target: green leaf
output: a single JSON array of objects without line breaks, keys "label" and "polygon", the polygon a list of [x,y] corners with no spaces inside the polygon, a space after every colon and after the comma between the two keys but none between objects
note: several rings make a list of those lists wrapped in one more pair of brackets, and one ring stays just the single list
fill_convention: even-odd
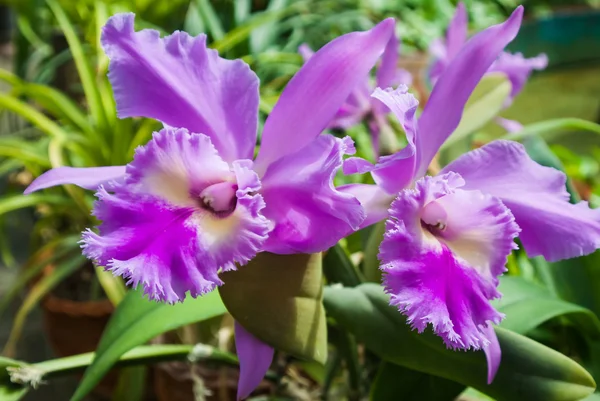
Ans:
[{"label": "green leaf", "polygon": [[340,244],[336,244],[335,246],[329,249],[323,258],[323,268],[325,276],[330,284],[336,283],[340,283],[345,286],[356,286],[364,281],[361,277],[357,269],[349,258],[345,251]]},{"label": "green leaf", "polygon": [[80,253],[80,247],[78,243],[80,235],[72,236],[61,237],[43,246],[32,256],[28,259],[16,280],[11,285],[7,292],[0,298],[0,317],[9,305],[13,298],[19,294],[25,288],[28,283],[41,273],[44,268],[55,261],[76,250],[75,256]]},{"label": "green leaf", "polygon": [[298,9],[293,5],[286,8],[258,13],[242,24],[231,30],[228,33],[218,40],[214,41],[210,46],[215,49],[220,53],[223,53],[231,49],[238,44],[247,39],[254,30],[260,27],[283,18]]},{"label": "green leaf", "polygon": [[322,303],[322,259],[320,254],[277,255],[268,253],[261,253],[250,262],[236,271],[223,273],[221,277],[225,284],[219,288],[223,301],[234,318],[256,337],[277,349],[304,359],[313,360],[324,363],[327,357],[327,338],[325,314]]},{"label": "green leaf", "polygon": [[221,40],[225,35],[225,31],[217,14],[213,6],[209,0],[195,0],[196,8],[203,22],[203,25],[207,28],[207,32],[211,35],[213,40]]},{"label": "green leaf", "polygon": [[91,127],[84,112],[69,98],[61,92],[49,86],[26,82],[21,80],[15,75],[5,70],[0,69],[0,80],[10,83],[19,94],[25,95],[36,101],[50,112],[57,118],[62,118],[76,126],[80,129],[91,133]]},{"label": "green leaf", "polygon": [[[30,364],[6,358],[0,357],[0,401],[18,401],[26,394],[33,382],[65,376],[83,370],[93,362],[94,352],[87,353]],[[127,352],[116,362],[115,366],[122,367],[146,365],[167,361],[182,360],[207,361],[230,365],[237,365],[238,361],[235,355],[229,353],[207,345],[199,344],[197,345],[161,345],[139,346]],[[19,368],[10,372],[5,369],[8,367]],[[123,398],[129,401],[132,398]],[[11,373],[13,377],[11,382]]]},{"label": "green leaf", "polygon": [[363,263],[363,270],[367,281],[377,283],[381,282],[382,274],[381,270],[379,269],[380,263],[378,256],[380,245],[383,240],[385,229],[385,221],[381,221],[374,225],[368,238],[368,241],[365,247]]},{"label": "green leaf", "polygon": [[589,121],[575,118],[562,118],[549,120],[524,126],[522,130],[515,133],[510,133],[505,135],[501,139],[513,140],[518,141],[529,137],[536,136],[545,137],[545,138],[563,134],[571,133],[575,131],[583,131],[598,134],[600,135],[600,125]]},{"label": "green leaf", "polygon": [[37,206],[41,204],[60,205],[66,205],[71,203],[70,199],[63,196],[40,194],[32,194],[30,195],[20,195],[4,196],[0,201],[0,215],[16,210],[28,207]]},{"label": "green leaf", "polygon": [[471,95],[466,105],[459,125],[441,147],[446,148],[459,141],[483,126],[497,115],[502,110],[511,90],[511,84],[505,74],[499,73],[491,73],[484,76]]},{"label": "green leaf", "polygon": [[499,311],[506,314],[506,318],[502,322],[501,327],[514,331],[521,334],[526,334],[548,320],[565,315],[592,339],[600,339],[600,322],[597,316],[590,310],[573,303],[567,302],[558,298],[545,288],[527,281],[520,277],[502,276],[499,290],[504,296],[495,303]]},{"label": "green leaf", "polygon": [[571,359],[528,338],[498,327],[496,331],[502,350],[502,362],[492,385],[486,385],[487,366],[483,352],[457,352],[446,349],[441,339],[428,330],[421,334],[411,330],[404,316],[388,303],[389,299],[379,285],[369,283],[353,288],[326,288],[324,302],[330,316],[352,333],[372,351],[384,360],[415,370],[434,375],[476,388],[500,401],[508,400],[549,401],[565,401],[578,400],[592,393],[596,385],[589,373]]},{"label": "green leaf", "polygon": [[[86,56],[81,42],[78,37],[74,26],[69,20],[65,12],[59,3],[54,0],[46,0],[66,38],[74,60],[90,111],[99,129],[103,130],[108,128],[106,116],[102,104],[101,96],[94,76],[92,67],[89,62],[89,57]],[[97,135],[97,139],[102,138]]]},{"label": "green leaf", "polygon": [[184,325],[205,320],[225,313],[226,310],[216,290],[195,299],[188,297],[184,302],[172,305],[150,301],[142,296],[141,291],[130,291],[116,309],[104,332],[96,351],[96,356],[92,364],[86,371],[71,401],[81,400],[87,395],[124,353],[146,342],[164,332],[175,329]]},{"label": "green leaf", "polygon": [[453,400],[464,390],[465,386],[452,381],[406,368],[389,362],[382,362],[371,388],[370,401],[395,401],[400,398],[408,400],[447,401]]}]

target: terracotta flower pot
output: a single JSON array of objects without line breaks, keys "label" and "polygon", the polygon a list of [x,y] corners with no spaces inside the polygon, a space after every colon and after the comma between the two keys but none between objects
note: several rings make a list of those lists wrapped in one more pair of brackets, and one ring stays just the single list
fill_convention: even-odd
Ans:
[{"label": "terracotta flower pot", "polygon": [[[64,298],[51,291],[41,302],[45,334],[52,349],[58,357],[64,357],[94,351],[98,344],[104,329],[114,310],[113,306],[108,299],[93,301],[76,301]],[[115,370],[110,372],[97,387],[96,391],[100,394],[110,396],[116,386],[119,373]],[[48,275],[54,270],[53,266],[47,266],[42,275]]]}]

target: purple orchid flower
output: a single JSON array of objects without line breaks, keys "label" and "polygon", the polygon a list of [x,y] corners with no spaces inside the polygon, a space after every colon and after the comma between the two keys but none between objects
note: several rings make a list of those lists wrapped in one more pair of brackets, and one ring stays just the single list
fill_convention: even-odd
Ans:
[{"label": "purple orchid flower", "polygon": [[[406,70],[398,67],[399,53],[399,40],[396,35],[392,35],[385,49],[376,73],[375,86],[370,83],[370,74],[366,74],[364,80],[355,87],[329,124],[327,128],[338,129],[348,129],[365,121],[369,125],[374,153],[377,158],[380,150],[380,136],[385,132],[392,132],[386,117],[389,112],[387,107],[370,96],[375,87],[385,87],[396,86],[400,84],[411,85],[413,76]],[[304,61],[308,61],[315,52],[306,44],[302,44],[298,50]]]},{"label": "purple orchid flower", "polygon": [[462,349],[484,349],[488,362],[488,382],[492,381],[499,366],[501,351],[492,324],[499,324],[503,316],[490,304],[490,300],[500,297],[497,287],[508,256],[517,245],[513,241],[518,235],[529,257],[542,256],[551,261],[589,254],[600,247],[600,210],[591,210],[585,202],[570,205],[563,172],[539,165],[529,158],[522,145],[509,141],[497,141],[465,154],[446,167],[436,177],[424,176],[429,164],[440,147],[458,125],[465,105],[472,91],[501,51],[517,35],[524,9],[520,6],[505,23],[491,27],[474,36],[441,74],[419,119],[415,115],[418,102],[403,85],[394,91],[377,89],[373,95],[391,109],[406,132],[408,146],[396,154],[383,158],[375,167],[355,158],[348,159],[347,172],[370,171],[378,185],[350,184],[342,189],[356,195],[367,209],[368,215],[365,225],[387,218],[386,231],[379,253],[386,292],[390,294],[390,302],[406,315],[413,328],[421,332],[429,323],[448,347]]},{"label": "purple orchid flower", "polygon": [[[430,53],[436,58],[429,72],[430,82],[435,82],[453,59],[458,56],[467,39],[468,21],[467,12],[464,3],[460,2],[457,7],[455,14],[447,30],[445,39],[435,40],[430,47]],[[548,59],[544,53],[532,58],[526,58],[520,53],[513,54],[506,52],[502,52],[497,59],[490,67],[488,72],[492,73],[497,72],[505,74],[511,83],[511,91],[505,103],[505,107],[510,106],[515,98],[522,90],[533,70],[542,70],[547,67]],[[521,124],[515,121],[497,117],[496,122],[509,132],[516,132],[522,129]]]},{"label": "purple orchid flower", "polygon": [[[369,31],[350,33],[330,42],[312,57],[288,84],[264,126],[259,154],[253,162],[257,133],[259,93],[258,78],[243,61],[221,59],[216,51],[207,48],[205,34],[194,37],[179,31],[162,39],[155,30],[134,31],[134,14],[119,14],[110,18],[103,30],[102,45],[110,60],[109,78],[113,87],[119,118],[147,116],[163,122],[166,128],[155,134],[149,143],[137,149],[134,160],[126,166],[91,168],[56,168],[40,176],[26,189],[26,193],[61,184],[72,184],[98,191],[93,213],[102,221],[97,232],[89,230],[83,234],[82,244],[84,254],[134,286],[141,285],[148,298],[171,303],[183,300],[188,292],[194,297],[211,291],[223,283],[219,277],[221,271],[234,270],[262,251],[284,254],[320,252],[330,247],[363,221],[364,211],[356,197],[334,188],[332,179],[342,164],[342,156],[354,152],[352,141],[321,134],[352,90],[376,63],[394,32],[394,19],[387,19]],[[273,350],[236,323],[236,343],[240,357],[241,373],[238,398],[245,398],[260,382],[272,359]]]}]

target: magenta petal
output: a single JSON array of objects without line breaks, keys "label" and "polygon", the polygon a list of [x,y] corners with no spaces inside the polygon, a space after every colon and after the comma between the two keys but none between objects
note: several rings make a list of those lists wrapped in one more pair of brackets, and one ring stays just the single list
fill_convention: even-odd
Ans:
[{"label": "magenta petal", "polygon": [[227,60],[219,57],[217,51],[206,48],[206,35],[200,35],[194,38],[184,32],[178,32],[161,39],[158,31],[150,30],[134,31],[134,14],[117,14],[109,19],[102,32],[102,45],[110,60],[109,78],[113,88],[120,118],[142,116],[156,119],[174,127],[180,127],[209,136],[224,160],[230,162],[236,159],[252,159],[256,138],[258,111],[258,78],[242,60]]},{"label": "magenta petal", "polygon": [[399,50],[399,41],[396,35],[393,34],[387,44],[383,54],[381,64],[380,64],[376,74],[376,86],[383,88],[389,88],[397,82],[394,82],[397,77]]},{"label": "magenta petal", "polygon": [[494,120],[497,124],[503,128],[509,133],[515,133],[521,131],[523,128],[522,124],[517,121],[503,118],[501,117],[496,117]]},{"label": "magenta petal", "polygon": [[242,400],[249,396],[261,382],[269,368],[272,362],[274,354],[274,349],[268,345],[262,342],[246,330],[241,324],[235,321],[235,343],[240,366],[240,375],[238,384],[237,397],[238,401]]},{"label": "magenta petal", "polygon": [[458,54],[467,40],[468,26],[468,17],[465,5],[463,2],[459,2],[452,20],[451,21],[446,34],[446,39],[447,57],[451,60]]},{"label": "magenta petal", "polygon": [[[149,298],[170,303],[183,300],[188,292],[194,297],[211,291],[222,282],[218,275],[222,270],[235,270],[237,265],[245,264],[258,253],[271,228],[270,222],[261,214],[264,207],[258,176],[250,169],[251,161],[235,161],[231,167],[220,158],[209,137],[199,134],[191,134],[184,130],[165,129],[154,135],[150,143],[137,149],[133,162],[127,166],[127,173],[123,182],[115,182],[98,190],[94,213],[102,222],[98,228],[98,233],[89,230],[84,233],[82,241],[85,255],[116,275],[124,277],[134,287],[140,285]],[[230,205],[230,210],[224,210],[222,205]]]},{"label": "magenta petal", "polygon": [[416,182],[414,189],[403,190],[392,204],[384,238],[380,248],[379,258],[382,262],[385,289],[390,295],[390,303],[397,306],[407,317],[410,324],[421,333],[431,323],[434,332],[442,338],[448,347],[464,349],[482,349],[490,344],[487,333],[482,329],[490,323],[498,324],[503,316],[492,307],[490,300],[500,296],[497,290],[497,276],[502,273],[506,259],[512,248],[517,229],[510,212],[498,199],[473,191],[465,191],[458,188],[464,183],[459,175],[450,173],[442,176],[424,178]]},{"label": "magenta petal", "polygon": [[436,83],[429,99],[419,120],[419,134],[416,139],[418,154],[418,165],[416,177],[424,175],[431,161],[443,143],[452,133],[459,124],[466,102],[482,77],[507,44],[514,39],[519,29],[523,13],[523,7],[519,6],[505,23],[490,27],[471,38],[448,66]]},{"label": "magenta petal", "polygon": [[417,122],[415,115],[417,109],[418,103],[415,97],[407,92],[408,88],[401,84],[396,90],[384,90],[377,88],[372,96],[387,106],[396,117],[404,129],[408,143],[406,147],[398,152],[392,155],[381,157],[378,161],[377,165],[372,169],[371,173],[376,183],[390,194],[394,194],[406,187],[413,180],[416,160],[416,155],[415,142],[417,134]]},{"label": "magenta petal", "polygon": [[362,184],[348,184],[338,187],[338,190],[356,197],[364,209],[366,214],[365,220],[361,223],[360,228],[363,228],[385,219],[388,213],[388,209],[394,197],[383,191],[378,185]]},{"label": "magenta petal", "polygon": [[386,19],[371,30],[364,32],[355,32],[344,35],[330,42],[314,54],[288,84],[267,120],[264,127],[261,147],[257,160],[257,171],[264,172],[269,164],[283,156],[297,151],[315,138],[325,129],[344,102],[359,83],[363,81],[377,61],[394,31],[394,19]]},{"label": "magenta petal", "polygon": [[555,169],[539,165],[530,158],[521,144],[510,141],[495,141],[483,147],[465,154],[444,168],[443,172],[458,172],[466,181],[465,189],[476,189],[500,198],[511,211],[522,230],[520,238],[529,257],[543,255],[548,261],[553,261],[585,255],[593,252],[600,247],[600,209],[590,209],[586,201],[574,205],[569,202],[569,196],[565,187],[566,175]]},{"label": "magenta petal", "polygon": [[315,52],[311,49],[309,45],[305,43],[302,43],[298,48],[298,52],[302,58],[304,62],[306,62],[313,56]]},{"label": "magenta petal", "polygon": [[503,52],[490,68],[489,72],[501,72],[506,74],[512,85],[510,96],[509,103],[523,88],[533,70],[540,70],[545,69],[548,63],[548,58],[544,53],[532,58],[525,58],[521,53],[511,54],[507,52]]},{"label": "magenta petal", "polygon": [[337,171],[342,165],[342,156],[355,150],[347,141],[328,135],[322,135],[300,150],[284,157],[271,164],[262,179],[263,188],[261,192],[267,205],[263,214],[276,224],[264,248],[268,252],[283,254],[298,253],[313,253],[325,250],[336,244],[342,238],[358,228],[364,219],[364,211],[359,202],[354,196],[340,191],[333,186],[333,179]]},{"label": "magenta petal", "polygon": [[101,185],[110,181],[119,179],[125,175],[125,166],[112,166],[108,167],[79,168],[67,167],[60,167],[49,170],[35,179],[24,191],[26,195],[39,190],[63,184],[73,184],[89,190],[95,190]]},{"label": "magenta petal", "polygon": [[499,342],[496,334],[492,326],[489,325],[482,329],[490,343],[485,347],[483,349],[486,357],[488,369],[487,382],[488,385],[492,383],[499,368],[501,360],[501,350]]}]

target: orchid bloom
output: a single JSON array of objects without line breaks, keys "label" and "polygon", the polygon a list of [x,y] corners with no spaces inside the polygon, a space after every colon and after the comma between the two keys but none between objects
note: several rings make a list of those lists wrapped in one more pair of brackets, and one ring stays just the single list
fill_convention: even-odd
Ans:
[{"label": "orchid bloom", "polygon": [[[364,211],[356,198],[335,188],[332,181],[344,155],[355,150],[351,140],[320,134],[354,88],[376,63],[394,31],[394,19],[387,19],[369,31],[350,33],[330,42],[312,57],[288,84],[263,127],[259,155],[252,161],[257,138],[259,79],[243,61],[224,59],[207,47],[205,34],[194,37],[180,31],[163,38],[154,30],[134,31],[134,14],[119,14],[110,18],[103,30],[102,45],[110,60],[109,78],[113,87],[119,118],[147,116],[163,122],[166,126],[145,145],[138,148],[132,162],[125,166],[92,168],[63,167],[51,170],[39,177],[27,188],[26,193],[61,184],[75,184],[98,192],[93,212],[101,222],[97,233],[89,229],[83,235],[83,254],[135,286],[140,285],[151,299],[171,303],[184,300],[187,292],[193,297],[209,292],[222,283],[219,273],[246,263],[261,251],[283,254],[320,252],[330,247],[364,220]],[[236,341],[240,357],[241,375],[237,398],[244,398],[258,385],[271,361],[274,350],[236,324]]]},{"label": "orchid bloom", "polygon": [[[439,39],[431,43],[430,53],[434,56],[435,60],[430,70],[429,75],[431,81],[435,82],[453,59],[458,56],[467,39],[468,23],[468,17],[464,3],[460,2],[447,30],[445,40]],[[491,73],[498,72],[506,75],[511,84],[511,91],[504,106],[508,108],[514,99],[522,90],[533,70],[542,70],[547,67],[548,59],[544,53],[532,58],[526,58],[520,53],[513,54],[503,51],[487,71]],[[521,123],[499,117],[494,120],[508,132],[515,132],[522,129]]]},{"label": "orchid bloom", "polygon": [[[330,122],[328,127],[334,129],[347,129],[364,121],[368,123],[371,134],[372,144],[376,156],[380,153],[380,137],[383,132],[392,132],[386,117],[389,111],[382,103],[373,99],[370,95],[375,87],[387,87],[403,84],[409,86],[412,82],[412,76],[407,70],[398,67],[399,53],[399,41],[396,36],[392,35],[385,49],[376,73],[375,86],[372,85],[369,78],[370,74],[366,74],[362,82],[356,86]],[[304,61],[307,62],[315,52],[306,44],[302,44],[298,50]]]},{"label": "orchid bloom", "polygon": [[353,184],[342,187],[344,191],[355,194],[367,209],[368,215],[365,225],[387,218],[384,238],[380,247],[379,257],[384,275],[383,283],[391,303],[407,316],[408,322],[421,333],[429,323],[450,349],[484,349],[488,362],[488,382],[492,381],[499,366],[501,351],[492,324],[498,324],[504,318],[489,302],[502,295],[496,290],[508,256],[516,246],[514,239],[518,236],[529,257],[542,256],[551,261],[589,254],[600,247],[600,210],[591,210],[585,202],[570,205],[563,172],[539,165],[530,159],[522,145],[511,141],[496,141],[463,155],[447,166],[436,177],[425,176],[429,164],[440,147],[458,125],[465,105],[472,91],[501,51],[517,34],[524,10],[520,6],[505,23],[488,28],[471,38],[440,76],[420,117],[416,118],[417,101],[403,85],[394,91],[377,89],[373,95],[391,109],[406,132],[409,145],[396,154],[382,158],[376,166],[356,158],[348,159],[345,169],[348,173],[370,171],[377,185]]}]

